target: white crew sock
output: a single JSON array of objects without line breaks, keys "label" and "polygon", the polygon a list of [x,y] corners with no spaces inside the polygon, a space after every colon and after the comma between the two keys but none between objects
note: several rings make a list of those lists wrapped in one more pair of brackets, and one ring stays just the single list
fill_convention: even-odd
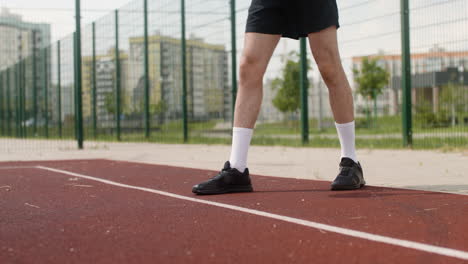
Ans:
[{"label": "white crew sock", "polygon": [[235,168],[241,172],[244,172],[247,166],[247,159],[248,151],[253,133],[253,129],[246,128],[234,127],[233,130],[232,144],[232,148],[230,157],[229,161],[231,166],[231,168]]},{"label": "white crew sock", "polygon": [[346,157],[351,159],[357,163],[357,159],[355,147],[355,122],[354,121],[347,123],[343,124],[339,124],[335,122],[336,127],[340,141],[341,147],[341,158]]}]

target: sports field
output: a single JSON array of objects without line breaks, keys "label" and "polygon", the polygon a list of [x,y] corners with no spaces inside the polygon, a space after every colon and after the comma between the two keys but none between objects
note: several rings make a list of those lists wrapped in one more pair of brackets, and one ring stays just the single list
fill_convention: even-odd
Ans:
[{"label": "sports field", "polygon": [[[468,246],[466,236],[468,212],[468,196],[467,175],[461,172],[468,157],[463,153],[442,153],[415,151],[361,151],[364,172],[368,185],[362,190],[347,192],[329,192],[329,180],[335,176],[336,164],[332,157],[336,149],[257,147],[251,148],[254,193],[213,196],[197,196],[190,192],[193,185],[214,175],[219,166],[218,160],[228,146],[139,144],[117,144],[99,145],[90,150],[28,151],[11,151],[9,155],[2,155],[0,166],[0,206],[2,210],[0,217],[0,263],[257,263],[261,261],[272,263],[393,263],[397,260],[402,263],[465,263],[468,259]],[[138,159],[145,163],[128,161]],[[100,156],[109,159],[96,159]]]},{"label": "sports field", "polygon": [[[78,0],[0,1],[0,264],[126,263],[151,264],[231,263],[370,264],[425,264],[468,263],[468,37],[468,0],[403,0],[399,1],[379,0]],[[334,189],[350,189],[354,191],[330,191],[332,180]],[[232,192],[224,195],[196,195],[223,192]]]}]

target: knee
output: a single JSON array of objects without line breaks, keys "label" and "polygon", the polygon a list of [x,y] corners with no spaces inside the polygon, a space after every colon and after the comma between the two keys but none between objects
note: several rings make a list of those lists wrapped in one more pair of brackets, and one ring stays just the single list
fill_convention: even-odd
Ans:
[{"label": "knee", "polygon": [[317,62],[319,70],[325,83],[330,87],[332,87],[337,84],[342,76],[339,75],[343,73],[341,62],[339,55],[332,51],[328,49],[324,49],[324,51],[320,53],[320,55],[315,58]]},{"label": "knee", "polygon": [[255,82],[262,81],[264,73],[264,69],[262,69],[261,64],[258,58],[254,55],[243,55],[241,58],[239,72],[239,81],[241,85],[250,83]]},{"label": "knee", "polygon": [[338,81],[338,77],[339,69],[340,65],[338,65],[335,63],[321,63],[323,64],[319,65],[319,70],[323,79],[325,82],[329,87],[333,87]]}]

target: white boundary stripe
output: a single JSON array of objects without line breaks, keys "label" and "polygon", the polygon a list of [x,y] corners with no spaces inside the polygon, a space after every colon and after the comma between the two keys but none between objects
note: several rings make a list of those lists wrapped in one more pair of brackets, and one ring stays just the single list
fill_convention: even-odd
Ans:
[{"label": "white boundary stripe", "polygon": [[416,242],[379,235],[325,224],[276,214],[227,204],[199,199],[167,192],[148,188],[129,185],[94,177],[76,173],[42,166],[37,166],[36,168],[77,177],[99,182],[115,186],[147,192],[169,197],[219,207],[259,216],[265,217],[282,221],[296,224],[343,235],[387,244],[422,251],[445,256],[468,260],[468,252]]},{"label": "white boundary stripe", "polygon": [[0,170],[4,170],[19,169],[33,169],[38,167],[36,166],[7,166],[3,167],[0,167]]}]

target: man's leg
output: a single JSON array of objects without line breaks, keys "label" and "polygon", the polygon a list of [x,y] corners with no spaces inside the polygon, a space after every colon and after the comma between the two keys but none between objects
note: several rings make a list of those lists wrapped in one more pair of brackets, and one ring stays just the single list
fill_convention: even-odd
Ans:
[{"label": "man's leg", "polygon": [[246,33],[243,50],[240,63],[239,77],[239,87],[237,95],[234,118],[234,123],[231,154],[222,171],[215,177],[207,181],[194,186],[192,192],[199,194],[215,194],[233,192],[239,192],[252,191],[247,164],[247,155],[255,124],[259,113],[263,95],[263,77],[270,59],[282,35],[275,35],[255,33]]},{"label": "man's leg", "polygon": [[[338,128],[344,124],[351,124],[354,120],[354,111],[352,91],[342,66],[337,43],[336,28],[334,27],[330,27],[322,31],[315,33],[309,35],[309,42],[314,58],[317,63],[320,72],[329,90],[329,98],[333,114]],[[343,140],[347,142],[342,142],[343,148],[342,156],[357,160],[354,148],[354,138],[350,138],[349,140]]]},{"label": "man's leg", "polygon": [[[362,169],[357,159],[355,148],[355,134],[354,111],[352,91],[342,66],[338,48],[336,27],[333,26],[316,33],[308,34],[309,42],[314,58],[317,63],[320,72],[329,90],[329,97],[330,103],[335,120],[336,126],[340,141],[341,147],[341,156],[342,160],[340,164],[341,171],[334,183],[332,185],[332,189],[354,189],[362,187],[365,183],[362,174]],[[342,168],[350,168],[344,170]]]},{"label": "man's leg", "polygon": [[263,94],[263,77],[269,61],[280,38],[280,35],[273,35],[254,33],[246,33],[244,47],[241,57],[239,75],[239,88],[236,101],[231,155],[229,160],[231,167],[243,172],[247,166],[247,158],[248,150],[256,121],[260,110]]},{"label": "man's leg", "polygon": [[271,57],[280,39],[281,35],[274,35],[255,33],[245,33],[244,48],[242,52],[239,71],[239,87],[236,101],[234,121],[234,127],[254,128],[255,123],[260,109],[263,92],[263,77]]}]

